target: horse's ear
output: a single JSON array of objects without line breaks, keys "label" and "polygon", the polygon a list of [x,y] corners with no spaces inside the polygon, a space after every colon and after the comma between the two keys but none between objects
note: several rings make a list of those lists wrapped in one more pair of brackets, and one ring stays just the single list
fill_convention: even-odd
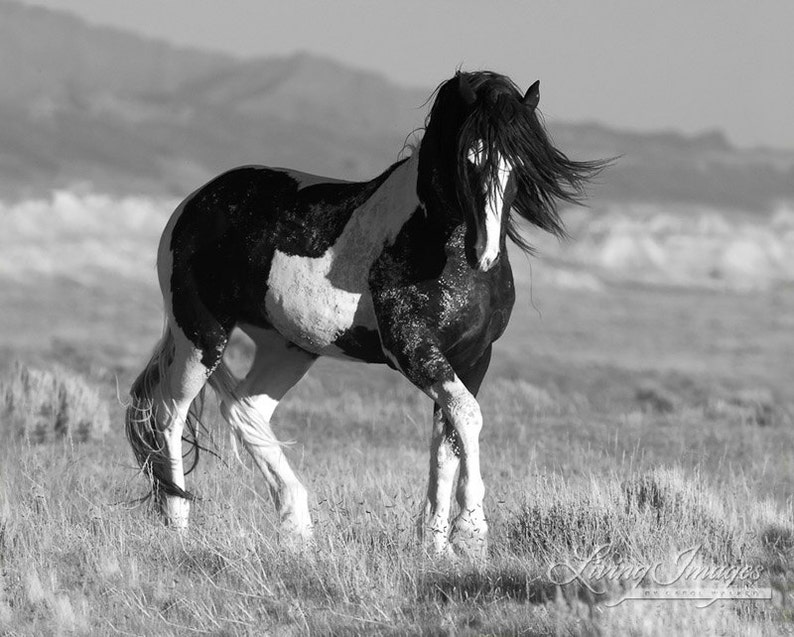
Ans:
[{"label": "horse's ear", "polygon": [[536,80],[529,88],[526,93],[523,99],[523,104],[527,106],[533,110],[538,106],[539,100],[539,80]]},{"label": "horse's ear", "polygon": [[459,91],[465,103],[470,106],[476,102],[477,96],[475,92],[468,81],[462,73],[458,73],[459,87]]}]

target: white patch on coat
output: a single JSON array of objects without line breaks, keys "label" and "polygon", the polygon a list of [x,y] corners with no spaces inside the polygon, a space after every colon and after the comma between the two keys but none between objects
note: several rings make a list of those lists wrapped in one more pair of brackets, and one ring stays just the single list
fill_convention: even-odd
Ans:
[{"label": "white patch on coat", "polygon": [[[478,268],[482,271],[488,271],[496,261],[499,255],[505,189],[513,168],[504,157],[498,154],[497,183],[485,184],[486,204],[483,224],[477,223],[477,238],[475,246],[475,250],[478,261]],[[468,160],[480,167],[485,159],[483,142],[480,140],[473,145],[468,154]]]},{"label": "white patch on coat", "polygon": [[337,241],[319,258],[289,255],[276,250],[271,265],[265,302],[268,316],[274,327],[289,340],[313,353],[340,356],[339,349],[330,346],[344,330],[358,325],[375,331],[376,323],[368,282],[371,266],[387,244],[393,243],[400,230],[420,204],[416,192],[418,153],[396,169],[365,203],[355,210]]}]

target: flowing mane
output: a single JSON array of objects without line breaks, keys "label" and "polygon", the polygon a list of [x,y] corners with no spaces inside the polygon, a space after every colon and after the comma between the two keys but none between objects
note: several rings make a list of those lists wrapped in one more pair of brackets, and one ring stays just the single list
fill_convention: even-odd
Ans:
[{"label": "flowing mane", "polygon": [[513,166],[516,192],[506,224],[507,236],[525,251],[532,253],[532,247],[521,233],[516,215],[561,238],[566,234],[558,209],[559,202],[580,203],[583,197],[585,185],[609,164],[611,160],[573,161],[553,145],[536,108],[527,107],[517,86],[506,76],[492,72],[476,72],[461,72],[437,88],[435,102],[426,122],[427,127],[435,114],[440,114],[439,102],[448,95],[459,95],[459,91],[444,91],[445,86],[454,84],[456,89],[462,77],[475,93],[476,99],[457,130],[456,148],[457,176],[456,182],[458,202],[468,215],[477,215],[478,179],[472,179],[468,153],[475,144],[482,143],[484,156],[480,172],[493,184],[499,167],[499,154]]}]

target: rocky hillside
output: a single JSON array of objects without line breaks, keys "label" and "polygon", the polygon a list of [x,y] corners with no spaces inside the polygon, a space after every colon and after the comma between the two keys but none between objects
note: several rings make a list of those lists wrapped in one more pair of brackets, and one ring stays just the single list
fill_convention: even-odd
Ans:
[{"label": "rocky hillside", "polygon": [[[572,238],[565,242],[530,228],[527,235],[540,254],[528,260],[514,250],[512,262],[518,287],[529,288],[533,281],[541,286],[600,292],[615,284],[633,284],[741,291],[761,290],[794,283],[794,209],[782,207],[768,215],[685,206],[631,205],[612,204],[601,208],[567,210],[564,215]],[[156,287],[155,259],[159,236],[177,200],[136,196],[117,198],[101,195],[58,191],[46,199],[31,199],[11,205],[0,204],[0,216],[6,229],[0,237],[0,291],[14,287],[35,289],[45,281],[75,284],[90,289],[155,291]]]},{"label": "rocky hillside", "polygon": [[[374,75],[309,55],[248,60],[174,47],[110,29],[90,26],[68,14],[0,1],[0,160],[0,199],[11,201],[80,183],[84,189],[121,195],[144,194],[181,196],[226,167],[248,163],[284,165],[345,178],[364,178],[376,174],[397,158],[408,134],[422,123],[430,90],[405,89]],[[774,209],[781,201],[794,200],[794,152],[734,149],[716,132],[693,137],[672,133],[628,133],[593,124],[554,123],[550,126],[557,144],[571,155],[584,158],[621,156],[593,193],[596,200],[616,202],[672,202],[761,211]]]}]

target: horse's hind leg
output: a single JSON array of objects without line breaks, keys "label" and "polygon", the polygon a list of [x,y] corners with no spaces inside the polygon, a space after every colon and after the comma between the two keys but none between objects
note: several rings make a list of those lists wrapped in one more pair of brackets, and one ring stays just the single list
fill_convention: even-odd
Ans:
[{"label": "horse's hind leg", "polygon": [[[195,347],[178,329],[174,361],[169,368],[168,379],[168,394],[162,399],[172,401],[172,410],[167,420],[161,424],[165,446],[171,465],[171,476],[174,483],[184,490],[185,486],[182,447],[183,432],[191,405],[201,391],[208,379],[211,369],[207,368],[202,361],[202,351]],[[163,511],[169,524],[179,528],[188,527],[189,499],[177,494],[166,494],[162,506]],[[166,407],[165,414],[170,411]]]},{"label": "horse's hind leg", "polygon": [[190,342],[178,327],[168,327],[152,359],[133,386],[132,393],[133,400],[127,414],[127,434],[138,461],[152,476],[154,493],[167,524],[179,529],[187,528],[191,495],[185,488],[185,482],[182,451],[182,436],[191,405],[204,386],[211,371],[202,361],[202,351]]},{"label": "horse's hind leg", "polygon": [[[308,508],[308,499],[306,490],[290,466],[286,457],[270,426],[271,417],[280,400],[304,375],[316,359],[315,355],[293,345],[273,331],[248,329],[249,333],[254,339],[257,346],[255,358],[247,376],[234,390],[232,396],[228,390],[219,390],[223,398],[221,408],[223,414],[253,458],[268,484],[279,516],[281,529],[288,536],[306,538],[311,536],[312,526]],[[217,387],[219,373],[226,373],[222,365],[210,381]]]}]

